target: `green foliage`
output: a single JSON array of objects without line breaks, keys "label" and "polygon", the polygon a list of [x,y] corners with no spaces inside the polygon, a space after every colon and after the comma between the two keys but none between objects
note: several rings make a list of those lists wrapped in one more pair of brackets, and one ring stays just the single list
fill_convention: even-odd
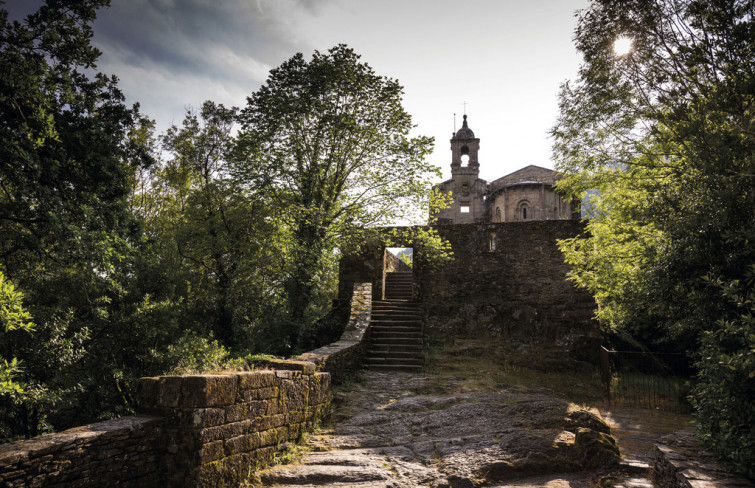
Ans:
[{"label": "green foliage", "polygon": [[331,293],[338,248],[347,247],[353,242],[365,240],[363,228],[391,223],[412,217],[425,219],[431,176],[439,175],[438,169],[424,161],[432,146],[432,139],[425,137],[409,137],[411,118],[401,105],[402,88],[396,80],[379,76],[350,48],[340,44],[325,53],[315,52],[310,62],[300,53],[271,71],[267,82],[248,98],[248,104],[240,113],[237,178],[250,188],[259,189],[259,196],[275,207],[280,228],[288,231],[284,238],[286,258],[285,291],[289,309],[289,344],[295,344],[297,331],[321,315]]},{"label": "green foliage", "polygon": [[[752,348],[748,349],[747,321],[741,309],[742,300],[721,300],[721,294],[737,288],[739,297],[748,297],[743,287],[755,258],[755,134],[755,77],[752,53],[755,30],[752,1],[705,2],[698,0],[648,1],[599,0],[580,14],[575,43],[585,57],[578,81],[564,84],[560,98],[561,116],[553,131],[556,166],[567,175],[558,187],[572,198],[590,197],[586,205],[591,217],[585,235],[561,244],[572,270],[571,279],[594,294],[599,304],[598,319],[607,327],[627,333],[648,348],[685,350],[696,360],[700,373],[694,399],[703,440],[737,471],[753,476],[746,466],[755,465],[752,430],[739,428],[748,408],[736,405],[752,405]],[[620,57],[612,52],[613,41],[621,35],[632,39],[632,51]]]},{"label": "green foliage", "polygon": [[285,305],[279,281],[285,253],[276,221],[271,217],[273,209],[257,195],[254,189],[244,188],[229,176],[233,162],[228,160],[228,151],[235,142],[231,134],[236,110],[206,101],[199,112],[188,111],[181,127],[172,126],[160,140],[169,159],[138,175],[137,188],[132,197],[133,210],[143,223],[145,238],[139,245],[139,290],[172,304],[173,321],[200,335],[212,334],[224,345],[253,351],[276,346],[266,324],[275,322]]},{"label": "green foliage", "polygon": [[[5,278],[4,274],[0,271],[0,338],[9,331],[21,329],[28,331],[32,330],[34,326],[31,315],[23,306],[23,296],[21,292],[17,291],[12,283]],[[8,360],[0,357],[0,395],[11,393],[23,393],[23,386],[17,382],[13,379],[22,371],[20,363],[15,357]]]},{"label": "green foliage", "polygon": [[0,265],[2,273],[24,292],[26,307],[37,323],[32,336],[22,329],[6,330],[0,345],[0,358],[17,357],[23,367],[13,366],[15,376],[26,386],[0,398],[0,437],[33,436],[53,425],[66,425],[107,413],[115,414],[123,404],[121,375],[129,358],[135,334],[124,326],[131,305],[125,286],[131,242],[137,231],[126,204],[134,169],[152,162],[148,151],[135,136],[143,122],[136,107],[127,108],[113,78],[94,72],[98,51],[89,44],[96,10],[108,1],[49,1],[21,22],[9,22],[6,10],[0,10]]},{"label": "green foliage", "polygon": [[[433,142],[426,137],[410,138],[411,119],[400,105],[401,88],[396,81],[378,76],[344,45],[306,61],[299,54],[274,71],[243,112],[207,101],[158,138],[153,122],[141,116],[137,106],[127,107],[114,78],[96,72],[97,51],[90,43],[96,10],[109,4],[108,0],[50,0],[21,22],[9,22],[7,11],[0,9],[0,321],[0,438],[11,439],[131,413],[134,407],[133,387],[140,376],[250,367],[264,359],[254,353],[289,354],[304,347],[315,347],[339,333],[342,309],[326,315],[334,295],[339,251],[361,240],[365,227],[427,213],[430,176],[438,170],[423,161]],[[238,138],[234,135],[236,122],[242,123]]]},{"label": "green foliage", "polygon": [[229,353],[218,341],[188,333],[180,338],[173,344],[168,345],[163,352],[154,351],[155,355],[163,365],[163,371],[168,374],[193,374],[226,369],[229,361]]},{"label": "green foliage", "polygon": [[725,460],[729,468],[740,472],[751,479],[755,478],[755,465],[752,460],[755,449],[755,426],[752,421],[755,415],[755,318],[753,305],[755,301],[755,264],[748,269],[744,283],[736,280],[727,283],[714,279],[714,285],[720,289],[722,298],[731,305],[731,312],[727,317],[719,319],[715,327],[703,332],[701,353],[698,363],[700,370],[692,402],[696,406],[699,431],[703,440],[717,456]]}]

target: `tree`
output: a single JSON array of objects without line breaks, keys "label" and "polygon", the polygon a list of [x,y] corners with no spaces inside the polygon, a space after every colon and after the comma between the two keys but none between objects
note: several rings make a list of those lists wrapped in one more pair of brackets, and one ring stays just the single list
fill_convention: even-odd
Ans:
[{"label": "tree", "polygon": [[149,151],[132,136],[144,122],[136,107],[127,107],[114,78],[94,72],[98,52],[90,43],[96,10],[109,4],[103,0],[50,0],[23,21],[9,22],[7,10],[0,11],[0,270],[25,296],[27,308],[36,321],[33,338],[20,329],[7,332],[0,347],[0,356],[23,359],[24,368],[19,377],[28,386],[9,403],[3,397],[0,427],[4,435],[36,435],[48,421],[62,425],[101,415],[104,397],[119,398],[120,351],[129,338],[119,319],[126,306],[124,293],[130,247],[139,231],[126,207],[134,168],[152,163]]},{"label": "tree", "polygon": [[[553,131],[556,166],[568,176],[558,186],[570,196],[580,198],[592,189],[589,205],[592,214],[587,235],[562,243],[574,282],[592,291],[600,305],[598,317],[604,325],[629,333],[649,347],[684,348],[696,361],[699,372],[693,397],[702,440],[732,468],[751,477],[755,476],[755,429],[750,421],[755,415],[755,336],[750,298],[753,286],[755,223],[755,78],[754,68],[755,6],[751,0],[651,0],[598,0],[580,14],[575,43],[585,57],[578,81],[564,84],[560,96],[561,116]],[[632,50],[620,56],[611,49],[615,41],[622,37],[631,40]]]},{"label": "tree", "polygon": [[[0,334],[19,329],[29,331],[33,329],[32,317],[23,306],[23,295],[15,289],[14,285],[7,280],[0,271]],[[23,392],[22,386],[14,378],[22,372],[20,362],[14,356],[10,361],[0,356],[0,395]]]},{"label": "tree", "polygon": [[212,335],[225,346],[240,350],[255,350],[274,345],[261,336],[268,322],[273,322],[283,307],[279,281],[281,258],[278,248],[278,230],[270,217],[270,208],[263,199],[255,197],[253,189],[241,188],[230,176],[232,164],[228,159],[228,153],[235,141],[232,132],[236,109],[206,101],[198,112],[189,109],[181,127],[173,126],[161,137],[162,147],[169,158],[164,164],[156,165],[141,175],[133,199],[134,210],[143,224],[146,239],[139,248],[139,290],[160,301],[167,300],[173,304],[175,319],[185,331],[204,337]]},{"label": "tree", "polygon": [[431,175],[439,175],[439,169],[424,161],[432,146],[432,138],[410,136],[411,118],[401,105],[402,88],[396,80],[379,76],[350,48],[340,44],[325,53],[316,52],[308,62],[300,52],[273,70],[265,84],[247,99],[247,105],[241,112],[236,177],[247,185],[259,189],[258,195],[275,208],[282,227],[287,230],[285,289],[290,312],[289,342],[293,345],[300,327],[317,316],[329,275],[333,273],[337,247],[356,241],[359,228],[392,223],[416,215],[425,218]]}]

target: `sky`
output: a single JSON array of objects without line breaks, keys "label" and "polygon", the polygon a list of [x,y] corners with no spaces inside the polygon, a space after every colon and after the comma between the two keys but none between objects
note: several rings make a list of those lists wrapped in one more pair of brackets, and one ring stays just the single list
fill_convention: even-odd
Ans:
[{"label": "sky", "polygon": [[[188,106],[199,107],[205,99],[231,106],[244,106],[247,97],[264,83],[270,70],[301,51],[308,59],[315,50],[323,52],[342,42],[350,46],[380,75],[397,79],[405,87],[404,107],[413,117],[415,134],[435,137],[436,145],[430,161],[443,169],[443,179],[450,178],[450,138],[455,127],[459,128],[466,109],[469,126],[480,140],[480,177],[491,181],[530,164],[553,168],[548,131],[557,120],[559,84],[575,77],[581,60],[572,42],[576,22],[575,11],[588,7],[588,0],[112,0],[110,8],[99,12],[94,27],[93,42],[102,52],[97,69],[120,78],[119,85],[130,103],[139,102],[143,113],[156,120],[159,132],[181,122]],[[39,0],[10,0],[5,3],[13,19],[35,10]]]}]

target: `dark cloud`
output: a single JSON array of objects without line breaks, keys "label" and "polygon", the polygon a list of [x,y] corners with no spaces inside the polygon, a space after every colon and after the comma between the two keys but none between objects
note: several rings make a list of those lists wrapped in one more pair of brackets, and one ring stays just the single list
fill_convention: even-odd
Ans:
[{"label": "dark cloud", "polygon": [[140,101],[154,113],[149,113],[164,125],[182,116],[184,106],[210,99],[231,104],[243,104],[244,97],[263,83],[269,70],[298,51],[312,51],[311,47],[297,36],[297,20],[316,14],[325,2],[309,0],[113,0],[111,7],[99,13],[95,26],[94,42],[103,52],[99,68],[118,75],[124,92],[135,101]]}]

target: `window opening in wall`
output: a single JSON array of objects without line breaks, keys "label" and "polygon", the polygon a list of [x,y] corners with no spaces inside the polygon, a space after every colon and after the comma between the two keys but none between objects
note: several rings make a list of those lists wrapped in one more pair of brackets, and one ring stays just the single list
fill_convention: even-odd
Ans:
[{"label": "window opening in wall", "polygon": [[496,207],[495,216],[495,221],[497,222],[501,222],[501,212],[500,207]]},{"label": "window opening in wall", "polygon": [[469,160],[469,150],[468,146],[462,146],[461,149],[461,166],[464,167],[468,166]]},{"label": "window opening in wall", "polygon": [[522,207],[522,216],[523,220],[526,220],[527,218],[527,207]]},{"label": "window opening in wall", "polygon": [[496,249],[496,233],[492,231],[489,235],[489,252],[494,252]]},{"label": "window opening in wall", "polygon": [[461,204],[460,207],[460,212],[463,213],[470,213],[470,208],[469,204]]}]

